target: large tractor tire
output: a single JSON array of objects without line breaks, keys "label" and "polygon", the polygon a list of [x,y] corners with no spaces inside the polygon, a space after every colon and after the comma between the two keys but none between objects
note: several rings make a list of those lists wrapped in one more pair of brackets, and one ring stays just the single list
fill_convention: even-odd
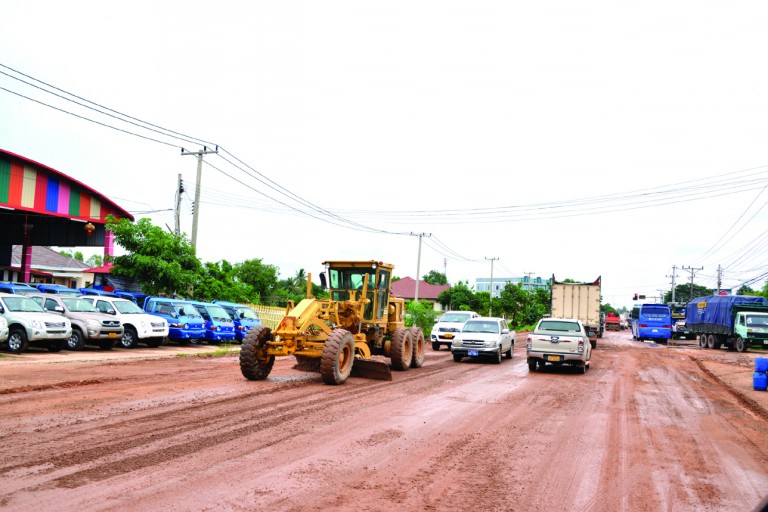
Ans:
[{"label": "large tractor tire", "polygon": [[241,372],[246,379],[251,380],[264,380],[270,373],[276,357],[267,353],[267,347],[266,343],[271,340],[272,336],[271,329],[265,326],[257,326],[248,330],[241,347],[240,358],[240,364]]},{"label": "large tractor tire", "polygon": [[413,356],[413,343],[410,330],[405,328],[397,328],[393,334],[391,342],[390,355],[392,368],[396,370],[407,370],[411,364]]},{"label": "large tractor tire", "polygon": [[328,337],[324,344],[320,366],[320,371],[323,382],[333,385],[343,384],[347,379],[351,373],[355,354],[355,345],[353,335],[348,331],[344,329],[335,329]]},{"label": "large tractor tire", "polygon": [[423,365],[425,357],[425,347],[426,343],[424,335],[420,327],[413,327],[410,329],[413,346],[413,354],[410,366],[412,368],[419,368]]},{"label": "large tractor tire", "polygon": [[738,336],[735,342],[735,350],[739,352],[745,352],[748,350],[749,346],[741,336]]}]

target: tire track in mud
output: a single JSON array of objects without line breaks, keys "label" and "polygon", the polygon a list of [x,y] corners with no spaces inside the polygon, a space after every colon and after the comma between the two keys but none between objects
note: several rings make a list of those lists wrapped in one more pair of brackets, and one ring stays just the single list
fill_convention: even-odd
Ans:
[{"label": "tire track in mud", "polygon": [[[314,380],[252,383],[259,389],[244,394],[211,400],[198,404],[174,404],[172,410],[136,415],[98,427],[105,435],[88,440],[87,447],[83,449],[81,439],[94,432],[86,421],[79,432],[70,431],[64,443],[58,441],[58,455],[43,454],[0,467],[0,475],[18,474],[27,468],[38,476],[54,474],[52,479],[41,485],[75,488],[88,482],[98,481],[163,463],[270,429],[309,416],[338,408],[345,412],[349,403],[395,385],[407,386],[443,373],[455,371],[455,362],[430,365],[397,374],[397,382],[386,382],[355,379],[342,386],[335,387],[319,384],[319,376]],[[306,388],[310,393],[299,403],[293,400],[286,403],[282,397],[285,392],[292,392],[297,388]],[[266,448],[282,440],[282,436],[276,436],[277,441],[270,441],[269,436],[262,436],[261,441],[251,448],[255,450]],[[304,433],[313,427],[301,424],[296,434]],[[75,446],[72,450],[62,449],[62,444]],[[255,404],[259,414],[253,413]],[[343,418],[341,413],[336,420]]]}]

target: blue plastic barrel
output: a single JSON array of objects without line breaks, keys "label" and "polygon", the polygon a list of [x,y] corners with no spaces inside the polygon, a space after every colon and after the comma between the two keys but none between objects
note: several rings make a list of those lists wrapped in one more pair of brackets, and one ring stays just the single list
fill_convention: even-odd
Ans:
[{"label": "blue plastic barrel", "polygon": [[756,357],[755,360],[755,371],[760,372],[768,372],[768,358],[762,357]]},{"label": "blue plastic barrel", "polygon": [[768,388],[768,375],[764,372],[753,372],[753,386],[754,390],[761,391],[766,391]]}]

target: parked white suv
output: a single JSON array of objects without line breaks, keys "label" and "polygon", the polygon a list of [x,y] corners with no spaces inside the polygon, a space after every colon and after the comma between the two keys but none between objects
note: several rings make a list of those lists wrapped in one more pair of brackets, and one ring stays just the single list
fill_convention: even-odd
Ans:
[{"label": "parked white suv", "polygon": [[146,313],[135,303],[126,299],[95,295],[82,298],[91,302],[98,311],[114,316],[122,322],[124,329],[123,336],[118,346],[125,348],[134,348],[141,342],[152,348],[159,347],[170,332],[168,323],[164,318]]},{"label": "parked white suv", "polygon": [[514,345],[516,333],[508,327],[506,320],[496,317],[476,317],[465,322],[460,333],[454,338],[451,347],[451,351],[455,362],[460,362],[464,357],[492,359],[495,363],[500,364],[502,359],[502,355],[509,359],[513,358]]},{"label": "parked white suv", "polygon": [[9,350],[14,353],[26,352],[30,343],[45,345],[51,353],[61,351],[65,346],[72,333],[71,323],[68,319],[47,312],[36,302],[28,296],[19,294],[0,293],[0,313],[8,323],[8,335],[6,345]]},{"label": "parked white suv", "polygon": [[475,311],[445,311],[439,318],[432,328],[430,338],[433,350],[438,351],[441,345],[445,345],[450,349],[452,343],[455,337],[461,330],[465,322],[470,319],[480,317]]},{"label": "parked white suv", "polygon": [[544,317],[538,322],[533,332],[527,336],[527,360],[530,373],[536,371],[537,367],[542,368],[548,363],[556,366],[569,365],[575,366],[581,374],[586,373],[591,363],[591,352],[592,348],[587,331],[581,321],[577,319]]}]

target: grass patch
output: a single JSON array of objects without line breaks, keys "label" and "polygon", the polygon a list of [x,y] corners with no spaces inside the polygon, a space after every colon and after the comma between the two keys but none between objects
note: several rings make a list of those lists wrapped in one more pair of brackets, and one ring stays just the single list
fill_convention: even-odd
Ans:
[{"label": "grass patch", "polygon": [[203,353],[186,353],[176,354],[176,357],[212,357],[228,355],[234,352],[238,352],[240,349],[240,344],[224,343],[217,347],[215,351]]}]

